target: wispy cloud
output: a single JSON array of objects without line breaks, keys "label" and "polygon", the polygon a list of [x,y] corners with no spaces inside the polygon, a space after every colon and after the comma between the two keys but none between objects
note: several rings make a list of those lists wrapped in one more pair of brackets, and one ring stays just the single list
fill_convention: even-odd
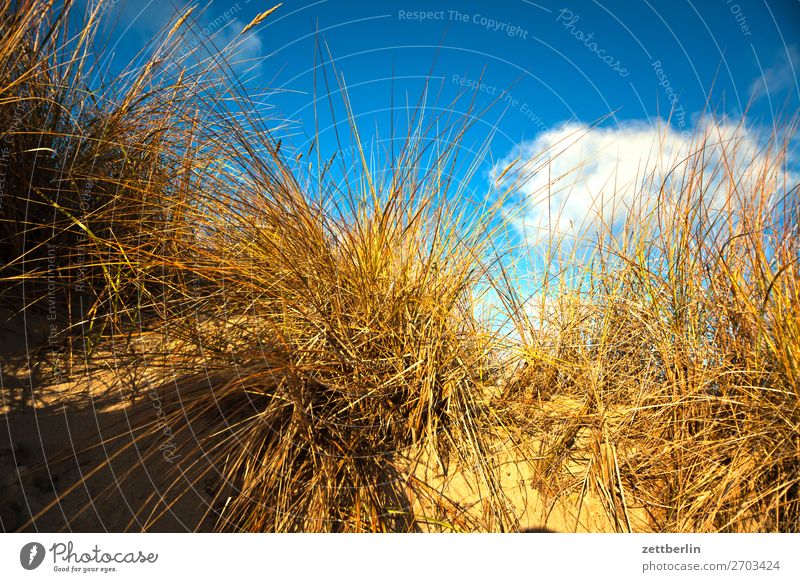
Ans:
[{"label": "wispy cloud", "polygon": [[755,100],[764,96],[771,96],[793,87],[798,87],[798,73],[800,73],[800,52],[796,46],[792,45],[785,48],[778,56],[775,63],[763,71],[762,76],[754,81],[751,86],[751,93]]},{"label": "wispy cloud", "polygon": [[[263,53],[264,44],[256,29],[246,30],[249,21],[242,20],[248,1],[229,4],[213,13],[209,6],[194,12],[181,26],[179,32],[183,42],[184,55],[197,50],[199,59],[215,56],[224,48],[228,61],[239,72],[257,70]],[[107,24],[135,36],[144,44],[158,34],[169,30],[186,14],[190,5],[189,0],[150,0],[146,2],[134,2],[119,0],[102,4],[102,15]],[[99,0],[78,0],[87,12],[93,10]]]},{"label": "wispy cloud", "polygon": [[225,48],[228,60],[238,68],[243,67],[248,70],[255,69],[260,65],[260,61],[264,54],[262,40],[256,31],[250,30],[242,34],[246,24],[238,19],[233,19],[230,23],[220,30],[213,38],[214,44],[220,48]]},{"label": "wispy cloud", "polygon": [[264,55],[264,44],[257,30],[247,30],[247,24],[240,19],[240,6],[238,2],[234,7],[228,10],[212,19],[204,14],[183,36],[184,48],[184,54],[193,54],[193,58],[202,60],[210,58],[216,59],[222,54],[237,74],[258,72]]}]

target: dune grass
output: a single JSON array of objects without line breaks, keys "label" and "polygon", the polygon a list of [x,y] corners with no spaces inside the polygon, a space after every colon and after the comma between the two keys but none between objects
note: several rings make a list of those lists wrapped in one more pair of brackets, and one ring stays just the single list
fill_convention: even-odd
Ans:
[{"label": "dune grass", "polygon": [[[556,235],[523,250],[547,259],[538,302],[520,292],[505,257],[490,223],[533,169],[526,159],[508,168],[490,205],[462,205],[456,159],[471,118],[425,120],[421,110],[402,149],[391,158],[367,156],[351,121],[356,164],[344,189],[321,170],[301,176],[270,129],[281,122],[260,117],[237,80],[226,51],[206,59],[180,49],[183,31],[198,15],[189,11],[154,40],[145,60],[99,88],[98,32],[105,10],[79,16],[68,3],[0,3],[0,115],[4,129],[1,298],[19,310],[56,309],[68,360],[85,369],[109,357],[116,371],[134,362],[152,380],[129,388],[132,398],[145,389],[159,395],[163,416],[131,414],[111,456],[135,449],[142,460],[160,460],[165,425],[175,443],[161,469],[168,485],[138,507],[130,528],[146,529],[201,487],[212,491],[192,526],[210,518],[218,531],[509,531],[520,527],[518,515],[493,459],[499,448],[518,450],[536,475],[531,484],[546,501],[569,499],[579,519],[584,503],[598,502],[616,531],[798,531],[800,314],[796,189],[785,173],[790,128],[757,152],[741,149],[735,135],[715,135],[712,125],[698,130],[690,157],[676,162],[669,180],[644,179],[624,223],[606,221],[602,212],[577,235]],[[438,485],[422,481],[408,466],[425,462],[446,473],[467,472],[482,503],[470,512]],[[478,315],[493,293],[510,324],[501,326]],[[743,157],[751,172],[745,182],[736,171]],[[134,478],[138,466],[129,466],[122,478]],[[447,139],[433,129],[445,124]]]},{"label": "dune grass", "polygon": [[[547,260],[539,296],[525,303],[519,297],[511,310],[521,337],[522,370],[506,391],[503,400],[528,422],[528,435],[545,435],[540,446],[541,487],[553,496],[570,491],[598,495],[622,531],[631,529],[629,508],[644,508],[655,531],[798,531],[798,466],[800,414],[798,385],[799,325],[797,186],[786,173],[786,157],[793,126],[783,136],[771,135],[758,151],[746,146],[742,127],[725,131],[710,123],[697,132],[688,157],[676,161],[667,180],[644,176],[633,198],[635,208],[621,221],[610,223],[603,207],[576,233],[551,237],[538,247]],[[540,414],[549,402],[566,399],[575,405],[556,414]]]}]

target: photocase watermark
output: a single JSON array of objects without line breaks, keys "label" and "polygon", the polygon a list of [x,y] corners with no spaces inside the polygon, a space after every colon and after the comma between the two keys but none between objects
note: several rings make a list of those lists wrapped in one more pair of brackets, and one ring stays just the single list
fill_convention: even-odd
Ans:
[{"label": "photocase watermark", "polygon": [[362,149],[358,144],[352,144],[345,147],[339,147],[333,155],[334,159],[340,159],[344,160],[357,159],[360,157]]},{"label": "photocase watermark", "polygon": [[48,326],[47,331],[47,343],[53,367],[52,371],[54,375],[56,383],[62,383],[64,371],[61,366],[61,360],[63,349],[61,342],[61,332],[58,322],[58,311],[59,303],[57,297],[57,291],[59,287],[57,279],[58,266],[57,263],[57,247],[53,244],[47,244],[47,293],[46,297]]},{"label": "photocase watermark", "polygon": [[[78,293],[86,293],[86,277],[87,273],[86,264],[86,250],[84,245],[88,242],[88,237],[85,231],[81,230],[78,235],[77,241],[79,250],[76,254],[73,260],[77,271],[77,279],[74,285],[74,291]],[[81,214],[85,219],[89,216],[91,209],[92,192],[94,187],[94,180],[89,178],[85,183],[80,193],[80,201],[79,203]]]},{"label": "photocase watermark", "polygon": [[210,38],[223,27],[241,11],[242,7],[238,1],[236,3],[203,27],[198,34],[193,35],[189,41],[182,47],[181,51],[180,58],[184,58],[195,51],[201,43]]},{"label": "photocase watermark", "polygon": [[118,4],[120,0],[101,0],[98,16],[104,16],[109,12]]},{"label": "photocase watermark", "polygon": [[27,89],[23,88],[20,95],[22,97],[15,103],[11,121],[8,127],[3,130],[2,137],[0,141],[0,214],[4,209],[4,205],[7,194],[7,185],[9,161],[11,156],[13,142],[11,136],[17,132],[22,125],[23,118],[28,112],[29,104],[26,98],[28,94]]},{"label": "photocase watermark", "polygon": [[671,119],[675,120],[682,134],[688,137],[691,132],[687,129],[686,114],[684,107],[679,102],[679,95],[672,86],[670,81],[666,73],[663,68],[660,60],[656,60],[650,65],[655,73],[661,87],[664,89],[671,107]]},{"label": "photocase watermark", "polygon": [[167,420],[166,414],[163,410],[161,400],[158,393],[149,380],[143,380],[153,406],[156,410],[157,426],[166,441],[161,443],[158,448],[162,453],[162,457],[169,463],[174,463],[181,455],[176,453],[177,447],[171,428]]},{"label": "photocase watermark", "polygon": [[451,78],[451,83],[458,86],[463,87],[495,97],[501,102],[511,108],[516,110],[537,127],[539,131],[544,132],[548,131],[549,127],[527,102],[521,100],[513,95],[506,89],[502,89],[495,85],[466,77],[454,73]]},{"label": "photocase watermark", "polygon": [[749,26],[749,25],[740,5],[732,0],[726,0],[726,5],[728,6],[730,13],[734,16],[735,20],[744,36],[753,36]]},{"label": "photocase watermark", "polygon": [[463,77],[457,74],[453,74],[451,82],[455,85],[468,88],[474,91],[485,93],[491,96],[497,96],[499,91],[501,94],[505,92],[499,89],[499,87],[473,79]]},{"label": "photocase watermark", "polygon": [[622,77],[627,77],[630,73],[627,68],[623,66],[620,60],[613,56],[608,54],[606,50],[601,48],[595,40],[593,32],[586,33],[576,27],[581,17],[573,13],[570,9],[562,8],[556,17],[556,22],[561,23],[564,28],[575,38],[580,41],[603,62]]},{"label": "photocase watermark", "polygon": [[96,544],[87,551],[78,551],[72,541],[64,543],[60,542],[54,543],[47,551],[41,543],[31,542],[24,545],[20,551],[20,565],[26,570],[33,570],[41,566],[49,552],[52,559],[52,568],[53,572],[76,573],[106,573],[118,571],[117,565],[126,564],[153,564],[159,559],[159,553],[139,551],[105,551]]},{"label": "photocase watermark", "polygon": [[30,542],[23,546],[20,552],[20,565],[26,570],[33,570],[39,567],[44,560],[46,553],[44,546],[37,542]]},{"label": "photocase watermark", "polygon": [[513,23],[493,18],[480,13],[467,13],[456,10],[414,11],[398,10],[398,20],[418,22],[437,21],[457,22],[471,24],[495,33],[501,33],[512,38],[528,39],[529,31],[522,27]]}]

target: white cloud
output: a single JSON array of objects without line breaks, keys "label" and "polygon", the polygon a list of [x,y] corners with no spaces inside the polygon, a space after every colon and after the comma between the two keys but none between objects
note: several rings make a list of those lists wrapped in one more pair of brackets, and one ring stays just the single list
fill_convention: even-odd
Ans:
[{"label": "white cloud", "polygon": [[[182,38],[183,45],[178,52],[177,60],[195,64],[201,63],[211,75],[227,75],[231,72],[240,77],[253,73],[259,73],[264,54],[263,40],[255,30],[240,34],[246,24],[232,14],[224,13],[212,21],[202,20],[190,28]],[[222,62],[221,56],[229,67],[219,68]]]},{"label": "white cloud", "polygon": [[780,53],[776,63],[772,66],[763,71],[762,77],[754,80],[751,86],[751,93],[755,99],[765,96],[772,96],[785,90],[798,86],[798,82],[797,75],[800,70],[800,53],[796,46],[788,46],[785,50]]},{"label": "white cloud", "polygon": [[246,24],[238,19],[234,19],[211,38],[218,49],[226,49],[226,55],[230,63],[238,68],[255,69],[260,65],[260,59],[263,55],[263,42],[256,31],[250,31],[242,35],[240,34]]},{"label": "white cloud", "polygon": [[[692,165],[706,167],[701,183],[693,188],[693,192],[702,192],[709,209],[721,208],[732,180],[738,181],[740,196],[755,196],[758,190],[755,186],[759,173],[768,159],[765,136],[761,131],[724,120],[700,120],[695,134],[677,131],[662,120],[624,122],[614,127],[591,127],[577,123],[567,123],[518,146],[492,169],[490,177],[501,188],[509,188],[521,196],[524,210],[515,212],[509,205],[505,216],[524,236],[528,244],[535,245],[551,236],[565,237],[590,235],[598,230],[603,222],[607,225],[618,225],[631,213],[647,212],[660,202],[662,208],[674,201]],[[724,167],[731,173],[725,176]]]}]

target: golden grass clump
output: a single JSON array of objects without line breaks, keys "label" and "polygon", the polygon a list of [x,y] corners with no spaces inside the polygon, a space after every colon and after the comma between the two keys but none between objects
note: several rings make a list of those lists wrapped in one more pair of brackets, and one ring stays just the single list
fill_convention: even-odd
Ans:
[{"label": "golden grass clump", "polygon": [[578,243],[566,236],[548,241],[539,248],[551,260],[544,272],[558,275],[543,278],[541,297],[513,313],[524,338],[521,350],[525,366],[506,391],[505,400],[527,413],[528,435],[535,435],[541,487],[551,498],[574,494],[578,508],[588,498],[599,499],[619,531],[797,531],[800,517],[800,395],[797,373],[800,354],[800,310],[797,180],[786,168],[786,153],[793,126],[783,136],[775,134],[756,149],[745,140],[743,126],[732,130],[711,122],[698,132],[685,159],[676,160],[666,177],[645,176],[634,195],[633,209],[614,225],[600,215],[588,223]]},{"label": "golden grass clump", "polygon": [[[192,482],[223,466],[221,494],[228,499],[220,517],[222,529],[257,531],[372,531],[416,529],[408,497],[411,487],[400,471],[406,459],[432,450],[444,467],[454,458],[474,464],[495,498],[501,499],[485,462],[486,437],[478,425],[487,415],[481,405],[491,345],[472,314],[471,291],[482,274],[475,259],[483,244],[480,229],[454,231],[465,222],[449,215],[440,200],[442,165],[424,171],[419,145],[409,145],[389,177],[380,182],[367,169],[338,201],[353,212],[333,215],[323,201],[313,202],[286,171],[279,182],[250,155],[248,173],[233,199],[207,199],[190,217],[202,236],[178,256],[192,256],[192,261],[171,267],[187,274],[187,280],[162,322],[166,334],[180,339],[182,353],[204,352],[203,366],[218,375],[211,383],[195,376],[177,389],[174,423],[195,434],[184,446],[204,450],[200,465],[182,468]],[[501,524],[507,523],[499,500],[494,503]],[[195,423],[208,417],[209,427],[198,432]]]},{"label": "golden grass clump", "polygon": [[[57,300],[60,310],[59,323],[66,335],[95,334],[90,324],[137,320],[140,314],[135,297],[143,288],[133,267],[139,252],[153,252],[162,244],[161,237],[146,239],[142,223],[170,231],[173,239],[188,228],[174,208],[191,203],[194,171],[207,161],[191,147],[192,127],[197,110],[197,76],[174,65],[158,67],[174,47],[175,39],[155,38],[152,58],[139,69],[131,67],[112,77],[93,55],[103,41],[97,34],[108,3],[91,3],[81,15],[75,2],[0,1],[0,118],[4,128],[3,189],[0,249],[3,261],[1,274],[5,283],[17,286],[17,300],[41,310]],[[160,286],[146,288],[147,293],[159,293]]]}]

